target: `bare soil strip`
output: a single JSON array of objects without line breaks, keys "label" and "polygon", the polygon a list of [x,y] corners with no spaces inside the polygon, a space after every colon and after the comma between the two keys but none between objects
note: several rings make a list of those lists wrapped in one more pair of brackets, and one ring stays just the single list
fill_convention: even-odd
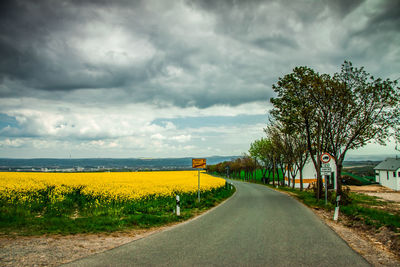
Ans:
[{"label": "bare soil strip", "polygon": [[353,228],[346,226],[348,219],[342,216],[340,218],[338,222],[333,221],[333,212],[328,212],[324,210],[319,210],[313,209],[314,213],[319,216],[322,220],[356,251],[366,259],[370,263],[374,266],[400,266],[400,255],[396,254],[390,247],[390,243],[392,232],[387,229],[380,229],[379,233],[359,228]]},{"label": "bare soil strip", "polygon": [[84,257],[111,249],[146,236],[162,229],[158,229],[138,230],[109,234],[82,234],[62,236],[47,236],[25,237],[18,236],[14,237],[0,237],[0,265],[5,266],[56,266]]}]

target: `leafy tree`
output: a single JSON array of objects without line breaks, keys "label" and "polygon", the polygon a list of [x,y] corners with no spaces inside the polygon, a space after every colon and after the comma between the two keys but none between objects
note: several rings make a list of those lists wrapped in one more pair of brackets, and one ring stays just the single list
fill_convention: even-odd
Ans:
[{"label": "leafy tree", "polygon": [[241,163],[241,168],[244,172],[244,179],[249,181],[251,176],[251,179],[254,179],[253,173],[255,169],[255,163],[251,157],[249,155],[245,154],[242,156]]},{"label": "leafy tree", "polygon": [[322,180],[320,170],[321,165],[320,158],[321,154],[326,151],[327,144],[325,139],[328,121],[327,116],[323,111],[318,109],[318,105],[320,98],[326,90],[326,85],[325,81],[330,77],[326,75],[321,75],[309,68],[305,67],[296,67],[292,73],[286,75],[278,80],[277,84],[273,85],[273,89],[277,93],[277,97],[270,99],[274,107],[271,113],[274,118],[282,124],[286,132],[290,132],[294,129],[303,129],[305,134],[307,144],[307,148],[317,173],[317,200],[322,194]]},{"label": "leafy tree", "polygon": [[295,177],[299,172],[300,180],[300,190],[303,191],[303,170],[306,163],[309,158],[308,156],[309,154],[307,148],[307,140],[305,132],[300,129],[297,129],[290,132],[288,139],[291,153],[291,157],[290,161],[292,162],[292,167],[290,170],[291,175],[293,179],[293,185],[292,183],[293,189],[295,186]]},{"label": "leafy tree", "polygon": [[[278,180],[278,184],[281,183],[281,185],[285,185],[284,180],[286,176],[287,171],[285,167],[286,167],[287,159],[286,154],[287,148],[285,142],[284,137],[281,130],[277,124],[271,124],[265,129],[264,130],[271,141],[273,154],[273,179],[275,180],[275,176],[274,175],[277,174]],[[283,176],[283,179],[280,183],[279,176],[278,171],[276,171],[280,168]]]},{"label": "leafy tree", "polygon": [[336,161],[337,169],[337,194],[341,194],[341,172],[345,156],[348,150],[359,148],[374,140],[383,145],[390,135],[394,135],[396,139],[400,139],[399,133],[400,111],[399,104],[400,98],[399,87],[395,88],[396,81],[376,79],[365,72],[363,68],[353,68],[351,63],[345,61],[340,72],[332,77],[326,74],[321,75],[306,67],[296,67],[292,73],[280,78],[273,88],[277,94],[276,98],[270,99],[274,106],[272,113],[273,117],[283,125],[286,132],[294,129],[305,129],[308,150],[317,173],[317,199],[321,198],[322,182],[320,171],[321,164],[320,157],[323,152],[329,152]]},{"label": "leafy tree", "polygon": [[341,72],[334,75],[334,77],[329,81],[328,88],[324,101],[320,102],[320,108],[325,107],[329,120],[327,136],[328,144],[328,152],[332,155],[336,162],[337,174],[337,194],[341,194],[342,190],[341,183],[341,173],[345,156],[348,151],[362,147],[373,140],[381,144],[385,144],[385,142],[391,134],[391,129],[398,129],[399,107],[400,95],[399,88],[395,87],[397,81],[383,80],[380,78],[375,78],[365,71],[363,67],[359,68],[353,67],[351,62],[345,61],[341,68]]},{"label": "leafy tree", "polygon": [[258,160],[261,164],[262,168],[261,167],[262,175],[262,181],[265,182],[266,178],[267,170],[270,175],[272,169],[273,159],[273,149],[272,144],[270,140],[266,138],[262,138],[258,140],[256,140],[252,143],[251,143],[249,151],[250,155]]}]

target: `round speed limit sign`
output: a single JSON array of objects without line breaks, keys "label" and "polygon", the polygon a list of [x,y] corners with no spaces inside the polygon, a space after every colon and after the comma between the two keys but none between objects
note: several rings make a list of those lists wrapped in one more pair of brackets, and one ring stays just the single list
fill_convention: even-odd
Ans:
[{"label": "round speed limit sign", "polygon": [[321,161],[324,163],[329,163],[331,159],[331,158],[330,154],[326,153],[323,153],[321,156]]}]

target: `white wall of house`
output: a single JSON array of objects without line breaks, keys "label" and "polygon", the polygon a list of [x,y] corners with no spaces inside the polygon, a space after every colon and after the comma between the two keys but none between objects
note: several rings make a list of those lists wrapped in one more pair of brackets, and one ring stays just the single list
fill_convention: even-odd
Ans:
[{"label": "white wall of house", "polygon": [[395,171],[383,170],[376,170],[376,182],[378,182],[382,185],[386,187],[390,188],[394,190],[400,190],[400,168]]},{"label": "white wall of house", "polygon": [[[303,169],[303,187],[306,188],[312,183],[317,181],[317,173],[314,167],[314,165],[311,159],[309,158]],[[332,170],[332,172],[330,176],[330,179],[334,179],[333,180],[334,189],[336,189],[336,165],[334,159],[332,158],[329,163],[328,163]],[[296,180],[295,186],[296,188],[300,188],[300,171],[298,171],[296,175],[295,182]],[[287,177],[286,176],[285,182],[288,183],[287,181]],[[290,184],[292,185],[292,180],[291,178]],[[285,175],[288,176],[288,173]]]}]

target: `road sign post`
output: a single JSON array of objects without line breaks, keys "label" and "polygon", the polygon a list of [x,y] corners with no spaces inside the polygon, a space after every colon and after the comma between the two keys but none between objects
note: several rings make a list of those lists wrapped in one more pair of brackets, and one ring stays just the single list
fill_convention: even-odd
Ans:
[{"label": "road sign post", "polygon": [[331,168],[329,164],[331,157],[329,153],[323,153],[320,158],[322,163],[321,166],[321,175],[324,177],[325,181],[325,205],[327,205],[328,184],[328,177],[331,173]]},{"label": "road sign post", "polygon": [[325,174],[325,204],[326,206],[328,202],[327,198],[328,194],[328,175]]},{"label": "road sign post", "polygon": [[192,168],[197,168],[198,170],[198,202],[200,202],[200,169],[202,169],[206,168],[206,159],[204,158],[196,158],[198,159],[193,158],[192,161]]}]

